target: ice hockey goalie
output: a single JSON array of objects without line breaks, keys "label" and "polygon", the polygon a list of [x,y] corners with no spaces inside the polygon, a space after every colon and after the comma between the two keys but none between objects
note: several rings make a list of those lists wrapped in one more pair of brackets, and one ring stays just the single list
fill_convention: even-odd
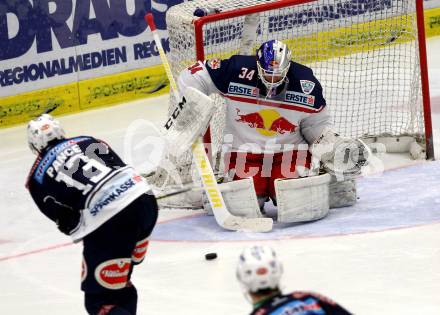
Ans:
[{"label": "ice hockey goalie", "polygon": [[329,208],[351,205],[356,201],[355,177],[359,175],[362,167],[367,164],[368,152],[366,146],[359,140],[342,137],[333,130],[331,117],[323,93],[321,85],[311,69],[291,60],[291,52],[284,43],[276,40],[271,40],[262,44],[254,56],[235,55],[225,60],[215,59],[197,62],[180,73],[178,80],[179,89],[183,91],[188,87],[193,87],[207,95],[215,93],[221,95],[226,101],[226,118],[223,136],[223,155],[226,183],[229,187],[224,190],[224,198],[232,214],[248,217],[261,217],[265,215],[264,204],[270,198],[278,208],[277,219],[281,222],[299,222],[319,219],[327,215]]}]

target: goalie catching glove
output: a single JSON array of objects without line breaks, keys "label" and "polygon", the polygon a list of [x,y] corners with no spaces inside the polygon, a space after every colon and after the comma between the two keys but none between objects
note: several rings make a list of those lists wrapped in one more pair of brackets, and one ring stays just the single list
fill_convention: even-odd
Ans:
[{"label": "goalie catching glove", "polygon": [[370,154],[368,147],[360,139],[352,139],[340,136],[331,129],[326,127],[319,138],[313,143],[311,151],[312,155],[317,158],[322,162],[324,170],[328,173],[337,177],[337,179],[351,179],[360,175],[362,167],[367,165]]}]

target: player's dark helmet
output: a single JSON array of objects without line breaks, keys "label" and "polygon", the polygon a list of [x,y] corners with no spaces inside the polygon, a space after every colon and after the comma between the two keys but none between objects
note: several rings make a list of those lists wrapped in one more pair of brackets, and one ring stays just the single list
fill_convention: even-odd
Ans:
[{"label": "player's dark helmet", "polygon": [[263,43],[256,52],[258,74],[261,81],[268,89],[276,88],[283,83],[285,79],[290,66],[291,56],[291,52],[287,46],[287,45],[280,41],[276,40],[271,40]]}]

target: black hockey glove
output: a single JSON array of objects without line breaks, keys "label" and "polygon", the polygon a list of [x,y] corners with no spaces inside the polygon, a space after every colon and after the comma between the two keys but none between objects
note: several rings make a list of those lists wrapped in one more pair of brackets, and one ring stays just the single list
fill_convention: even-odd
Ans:
[{"label": "black hockey glove", "polygon": [[80,219],[80,212],[72,209],[65,209],[56,222],[58,229],[63,233],[67,235],[70,235],[73,230],[78,226]]},{"label": "black hockey glove", "polygon": [[59,202],[51,196],[47,196],[44,201],[47,208],[45,212],[46,215],[57,224],[58,229],[64,234],[68,235],[77,227],[80,222],[81,214],[79,210],[72,209],[72,208]]}]

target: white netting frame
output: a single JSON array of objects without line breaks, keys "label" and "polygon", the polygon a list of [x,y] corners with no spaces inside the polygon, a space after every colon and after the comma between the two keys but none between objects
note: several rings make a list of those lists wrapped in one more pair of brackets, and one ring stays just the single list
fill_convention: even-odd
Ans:
[{"label": "white netting frame", "polygon": [[[354,137],[376,136],[386,134],[395,136],[404,135],[411,135],[422,138],[424,134],[424,129],[418,48],[415,0],[374,0],[364,1],[321,0],[260,13],[260,22],[255,46],[266,40],[273,39],[287,40],[293,52],[293,59],[311,67],[323,86],[324,94],[333,116],[336,129],[345,136]],[[186,67],[197,60],[193,19],[193,13],[196,8],[214,8],[224,12],[252,6],[283,1],[272,1],[252,0],[240,1],[222,0],[214,2],[205,0],[195,0],[172,7],[167,14],[167,21],[170,39],[170,49],[169,60],[175,77]],[[239,51],[241,32],[244,16],[203,25],[205,59],[214,57],[223,58]],[[211,125],[211,138],[214,156],[219,150],[221,145],[224,122],[224,110],[219,110]],[[175,162],[182,172],[182,182],[194,181],[198,177],[189,171],[191,164],[191,155],[189,154]],[[328,37],[330,49],[324,50],[318,42],[324,40]],[[214,95],[217,104],[223,104],[222,98]],[[331,18],[331,14],[340,12],[340,18]],[[340,37],[331,33],[343,29]],[[306,18],[303,12],[308,12]]]}]

